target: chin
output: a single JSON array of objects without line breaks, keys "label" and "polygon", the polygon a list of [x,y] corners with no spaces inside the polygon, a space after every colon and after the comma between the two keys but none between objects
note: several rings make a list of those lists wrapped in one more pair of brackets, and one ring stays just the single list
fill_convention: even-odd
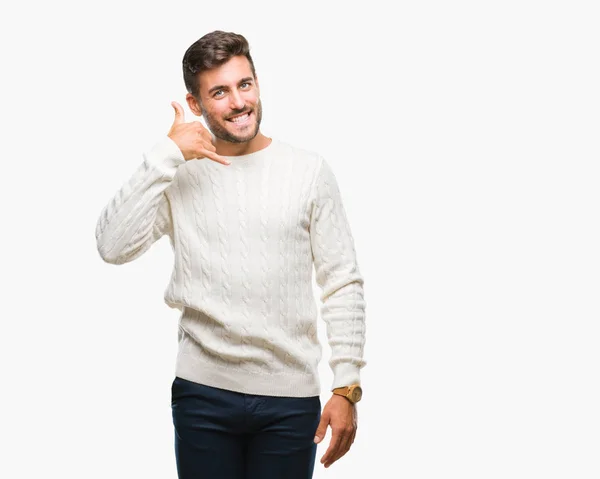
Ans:
[{"label": "chin", "polygon": [[244,137],[237,136],[233,137],[232,135],[233,142],[236,143],[245,143],[250,141],[256,137],[256,134],[252,135],[251,135]]},{"label": "chin", "polygon": [[247,142],[253,139],[257,136],[259,130],[254,125],[251,129],[251,131],[245,134],[241,135],[239,133],[229,132],[230,141],[232,141],[238,143],[242,143]]}]

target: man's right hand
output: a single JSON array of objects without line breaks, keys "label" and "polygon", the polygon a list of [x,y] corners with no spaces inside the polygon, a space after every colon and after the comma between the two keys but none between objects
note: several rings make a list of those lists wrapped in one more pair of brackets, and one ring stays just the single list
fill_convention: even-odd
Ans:
[{"label": "man's right hand", "polygon": [[184,111],[181,105],[176,102],[172,102],[171,104],[175,110],[175,119],[169,131],[168,135],[177,145],[181,151],[185,160],[206,158],[227,165],[232,164],[229,160],[217,154],[216,149],[212,142],[212,137],[208,130],[198,121],[186,123],[184,117]]}]

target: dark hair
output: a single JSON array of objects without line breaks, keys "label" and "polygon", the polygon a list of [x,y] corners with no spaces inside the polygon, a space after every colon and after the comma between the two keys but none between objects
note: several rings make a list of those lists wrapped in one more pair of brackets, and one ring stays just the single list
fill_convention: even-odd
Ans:
[{"label": "dark hair", "polygon": [[199,95],[199,87],[198,74],[203,71],[209,70],[225,63],[235,56],[242,55],[246,57],[250,64],[253,76],[256,77],[255,68],[250,52],[249,44],[245,37],[239,34],[217,30],[205,35],[191,45],[187,50],[184,55],[182,63],[184,81],[187,91],[195,97]]}]

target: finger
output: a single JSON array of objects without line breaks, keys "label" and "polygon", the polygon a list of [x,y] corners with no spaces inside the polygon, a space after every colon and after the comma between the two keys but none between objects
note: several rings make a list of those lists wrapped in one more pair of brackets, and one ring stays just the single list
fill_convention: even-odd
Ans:
[{"label": "finger", "polygon": [[207,133],[210,135],[208,132],[208,131],[201,121],[195,121],[191,123],[198,129],[199,133],[203,134]]},{"label": "finger", "polygon": [[338,453],[342,438],[339,432],[333,431],[331,440],[328,448],[326,452],[321,459],[321,463],[328,467],[328,465],[331,461]]},{"label": "finger", "polygon": [[332,456],[329,458],[324,462],[324,466],[327,468],[330,466],[343,456],[347,451],[347,450],[344,445],[347,441],[343,438],[335,451],[334,450]]},{"label": "finger", "polygon": [[314,442],[317,444],[321,442],[325,436],[329,420],[328,416],[326,414],[322,414],[321,417],[319,424],[315,433],[315,435]]},{"label": "finger", "polygon": [[328,467],[335,462],[345,455],[349,451],[352,441],[352,437],[351,433],[346,435],[342,436],[341,443],[336,454],[329,462],[325,464],[325,467]]},{"label": "finger", "polygon": [[173,124],[174,125],[180,124],[185,122],[185,116],[183,108],[180,104],[174,101],[171,104],[175,111],[175,116]]},{"label": "finger", "polygon": [[212,152],[216,152],[216,147],[211,143],[204,143],[203,146],[203,148],[207,150]]},{"label": "finger", "polygon": [[231,163],[229,160],[219,155],[204,148],[200,150],[200,152],[203,156],[214,161],[221,163],[225,165],[230,165]]},{"label": "finger", "polygon": [[213,138],[210,132],[207,130],[201,125],[200,126],[201,128],[197,131],[198,135],[204,140],[208,143],[213,144]]}]

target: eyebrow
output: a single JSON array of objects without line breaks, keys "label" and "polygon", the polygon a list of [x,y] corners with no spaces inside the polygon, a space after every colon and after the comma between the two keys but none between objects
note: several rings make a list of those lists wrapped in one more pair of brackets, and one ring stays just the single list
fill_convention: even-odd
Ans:
[{"label": "eyebrow", "polygon": [[[217,85],[208,90],[208,94],[211,94],[215,91],[229,88],[225,85]],[[239,84],[253,81],[253,77],[246,77],[241,79],[238,83],[239,86]]]}]

